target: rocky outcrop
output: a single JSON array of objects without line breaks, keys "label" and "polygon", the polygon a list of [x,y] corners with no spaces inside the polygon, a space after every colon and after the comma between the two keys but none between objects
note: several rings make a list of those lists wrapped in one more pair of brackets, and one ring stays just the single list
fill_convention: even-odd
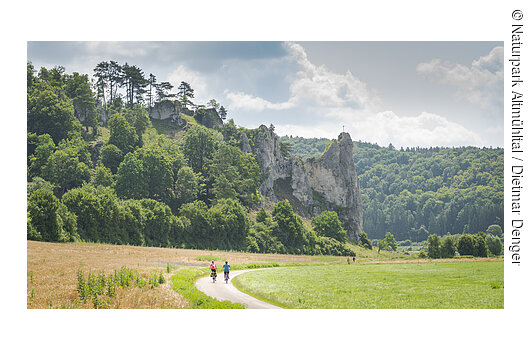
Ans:
[{"label": "rocky outcrop", "polygon": [[246,133],[242,133],[241,135],[241,139],[240,143],[242,152],[245,154],[252,153],[252,149],[251,149],[249,141],[247,136]]},{"label": "rocky outcrop", "polygon": [[259,160],[262,173],[265,179],[260,188],[261,194],[268,197],[273,201],[278,201],[274,189],[274,184],[277,179],[285,179],[290,176],[290,163],[282,157],[281,153],[279,137],[268,129],[268,128],[262,125],[259,129],[260,131],[255,141],[255,148],[253,152]]},{"label": "rocky outcrop", "polygon": [[215,128],[213,129],[219,128],[223,126],[223,122],[217,112],[215,108],[205,108],[207,109],[200,108],[202,109],[197,109],[193,115],[196,121],[201,124],[209,128]]},{"label": "rocky outcrop", "polygon": [[332,143],[323,155],[317,159],[310,159],[304,164],[308,180],[311,187],[318,195],[322,196],[316,206],[323,209],[336,211],[342,219],[343,225],[351,236],[357,238],[361,231],[362,227],[362,210],[360,196],[360,187],[353,160],[353,142],[348,133],[343,132],[339,136],[337,140],[333,140]]},{"label": "rocky outcrop", "polygon": [[260,193],[273,201],[288,199],[295,210],[302,216],[309,217],[318,215],[325,210],[331,210],[336,211],[350,237],[357,240],[362,229],[362,213],[359,182],[353,161],[353,143],[348,133],[341,133],[336,141],[334,140],[324,154],[319,159],[310,159],[304,163],[298,156],[292,156],[286,160],[282,154],[279,137],[265,126],[260,126],[253,151],[260,163],[262,174],[265,179],[260,188]]},{"label": "rocky outcrop", "polygon": [[164,100],[154,104],[154,105],[151,109],[149,114],[150,118],[162,120],[169,119],[173,121],[177,121],[180,120],[180,115],[181,109],[180,104],[176,101]]}]

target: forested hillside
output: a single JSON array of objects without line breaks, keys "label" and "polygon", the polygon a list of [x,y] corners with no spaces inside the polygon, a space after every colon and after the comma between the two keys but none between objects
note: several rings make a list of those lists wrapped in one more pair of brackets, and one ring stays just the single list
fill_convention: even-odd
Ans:
[{"label": "forested hillside", "polygon": [[[362,142],[355,142],[354,160],[361,187],[363,212],[363,227],[369,238],[384,238],[386,232],[390,232],[399,240],[424,241],[431,233],[444,234],[474,233],[486,230],[489,225],[496,224],[503,226],[503,181],[504,149],[498,149],[469,147],[447,148],[417,148],[396,150],[392,146],[384,147]],[[307,139],[283,136],[280,140],[291,143],[293,152],[303,157],[319,157],[329,139]]]},{"label": "forested hillside", "polygon": [[[325,211],[309,225],[296,214],[288,201],[277,202],[269,212],[263,211],[253,220],[262,200],[258,191],[265,175],[254,155],[240,150],[243,135],[251,148],[260,132],[236,126],[232,119],[223,123],[229,111],[212,99],[205,104],[194,101],[194,89],[184,80],[173,95],[171,83],[157,81],[153,74],[146,75],[139,67],[112,61],[97,64],[92,77],[76,73],[66,75],[64,67],[37,70],[27,62],[27,111],[28,239],[51,241],[77,240],[141,245],[244,250],[258,252],[321,254],[353,254],[344,244],[341,224],[335,212]],[[503,149],[453,148],[397,149],[355,141],[353,154],[361,189],[364,230],[370,239],[385,237],[389,231],[399,240],[425,241],[430,234],[458,234],[485,231],[492,224],[503,225]],[[304,158],[321,156],[330,140],[281,137],[280,154],[287,159],[292,152]],[[149,111],[164,100],[179,106],[181,125],[170,120],[150,120]],[[200,125],[207,106],[221,118],[216,129]]]},{"label": "forested hillside", "polygon": [[[167,82],[158,82],[153,74],[146,75],[140,67],[111,61],[99,63],[94,69],[93,78],[78,73],[66,74],[64,67],[42,68],[37,72],[29,61],[27,67],[27,202],[27,238],[32,240],[55,241],[81,241],[154,246],[233,250],[272,253],[355,255],[345,244],[345,236],[336,212],[324,212],[309,226],[296,214],[287,200],[276,203],[270,211],[260,210],[255,221],[248,212],[259,210],[260,196],[258,190],[263,177],[260,167],[252,153],[244,154],[237,143],[242,132],[246,134],[251,145],[258,131],[237,127],[232,120],[227,123],[220,121],[215,129],[200,125],[206,110],[204,105],[194,100],[194,89],[186,82],[181,82],[177,94],[170,93],[174,86]],[[166,101],[179,106],[182,125],[170,120],[157,121],[157,126],[166,125],[162,133],[153,127],[148,112],[157,104]],[[222,120],[226,118],[227,110],[213,99],[207,103]]]}]

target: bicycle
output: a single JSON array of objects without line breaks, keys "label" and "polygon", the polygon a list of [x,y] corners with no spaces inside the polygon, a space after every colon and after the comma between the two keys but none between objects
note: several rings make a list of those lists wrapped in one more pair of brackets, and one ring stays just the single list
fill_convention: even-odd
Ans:
[{"label": "bicycle", "polygon": [[212,271],[211,276],[214,284],[216,281],[216,277],[217,275],[215,271]]}]

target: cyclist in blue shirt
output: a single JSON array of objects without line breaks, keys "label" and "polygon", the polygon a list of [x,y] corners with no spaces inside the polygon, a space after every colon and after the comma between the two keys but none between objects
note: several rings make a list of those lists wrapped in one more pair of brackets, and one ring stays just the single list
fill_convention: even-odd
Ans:
[{"label": "cyclist in blue shirt", "polygon": [[225,264],[223,266],[224,271],[225,279],[228,278],[229,278],[230,264],[229,266],[228,261],[225,261]]}]

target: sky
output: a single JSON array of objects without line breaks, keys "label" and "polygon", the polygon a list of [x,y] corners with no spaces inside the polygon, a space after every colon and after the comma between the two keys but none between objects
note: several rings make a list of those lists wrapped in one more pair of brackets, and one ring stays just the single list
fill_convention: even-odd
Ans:
[{"label": "sky", "polygon": [[194,102],[204,104],[213,98],[228,109],[228,118],[233,118],[236,124],[250,128],[273,124],[278,135],[336,138],[344,128],[354,139],[386,146],[391,143],[396,147],[419,146],[483,146],[503,147],[503,43],[486,41],[430,42],[371,41],[349,42],[340,41],[298,42],[223,42],[192,42],[113,42],[29,41],[27,45],[27,57],[37,69],[43,66],[50,68],[56,65],[64,66],[69,73],[76,71],[91,76],[97,63],[110,60],[139,66],[147,76],[152,72],[159,81],[170,81],[176,88],[182,80],[189,83],[195,91]]}]

